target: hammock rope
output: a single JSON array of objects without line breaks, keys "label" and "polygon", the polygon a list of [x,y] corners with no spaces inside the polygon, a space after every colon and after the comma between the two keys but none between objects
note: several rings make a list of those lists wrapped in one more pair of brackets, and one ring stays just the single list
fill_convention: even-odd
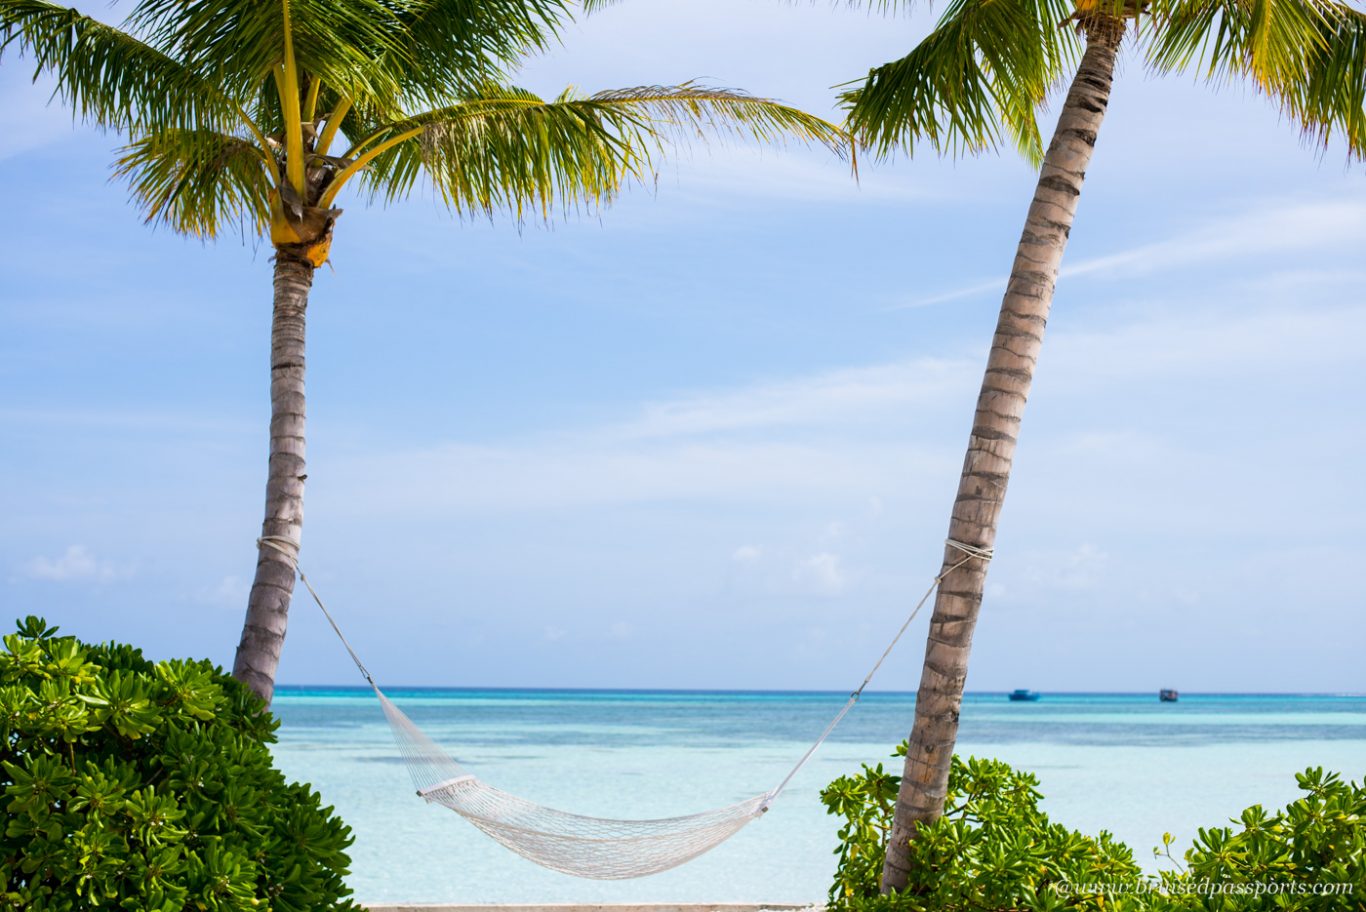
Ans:
[{"label": "hammock rope", "polygon": [[540,805],[494,788],[463,767],[404,714],[380,689],[299,565],[297,543],[279,536],[258,538],[258,547],[269,547],[285,556],[378,699],[419,798],[446,807],[512,851],[544,867],[582,878],[610,880],[641,877],[674,868],[712,849],[766,812],[852,709],[922,608],[948,575],[974,560],[991,561],[993,551],[950,539],[945,544],[964,556],[941,570],[857,688],[809,748],[775,787],[760,795],[727,806],[684,816],[643,820],[621,820],[584,816]]}]

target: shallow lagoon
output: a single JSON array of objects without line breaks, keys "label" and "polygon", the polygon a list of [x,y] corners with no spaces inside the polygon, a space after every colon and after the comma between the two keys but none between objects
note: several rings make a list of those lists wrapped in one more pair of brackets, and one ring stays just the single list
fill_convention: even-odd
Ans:
[{"label": "shallow lagoon", "polygon": [[[655,877],[623,882],[588,882],[541,869],[500,847],[448,810],[427,806],[414,796],[375,699],[364,690],[282,688],[274,705],[282,723],[276,754],[287,775],[313,784],[356,831],[351,882],[359,901],[468,902],[819,901],[832,873],[835,825],[817,799],[821,785],[865,762],[898,765],[888,755],[910,727],[913,695],[869,693],[766,816],[701,859]],[[1107,828],[1132,847],[1141,864],[1155,869],[1150,850],[1170,830],[1184,848],[1200,826],[1220,825],[1250,804],[1280,805],[1296,797],[1293,772],[1318,764],[1359,779],[1366,775],[1366,697],[1301,695],[1184,695],[1177,704],[1160,704],[1155,695],[1048,694],[1038,703],[1009,703],[1003,694],[969,694],[963,710],[959,752],[1000,758],[1039,775],[1052,819],[1089,832]],[[397,690],[389,695],[458,759],[491,783],[537,802],[595,816],[656,817],[694,812],[761,793],[778,782],[842,704],[846,694],[491,690]]]}]

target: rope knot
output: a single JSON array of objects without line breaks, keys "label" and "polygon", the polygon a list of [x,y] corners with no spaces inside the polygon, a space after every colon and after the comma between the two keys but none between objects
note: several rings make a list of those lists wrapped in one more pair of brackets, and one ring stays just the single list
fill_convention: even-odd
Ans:
[{"label": "rope knot", "polygon": [[258,547],[268,547],[284,555],[297,571],[300,548],[298,544],[292,540],[281,536],[262,536],[255,541]]},{"label": "rope knot", "polygon": [[945,544],[967,555],[969,559],[975,558],[985,561],[990,561],[994,555],[994,549],[980,547],[952,539],[946,539]]}]

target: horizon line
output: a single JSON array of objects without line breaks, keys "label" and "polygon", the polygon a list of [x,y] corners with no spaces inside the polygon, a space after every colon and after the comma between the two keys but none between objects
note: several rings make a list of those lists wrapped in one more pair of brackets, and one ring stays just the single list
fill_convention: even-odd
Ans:
[{"label": "horizon line", "polygon": [[[455,685],[393,685],[382,689],[389,693],[405,691],[493,693],[552,693],[631,694],[794,695],[851,695],[850,691],[838,689],[678,688],[574,687]],[[1364,698],[1366,692],[1334,691],[1186,691],[1177,689],[1181,696],[1290,696]],[[275,691],[344,691],[367,693],[373,689],[367,684],[277,684]],[[1042,696],[1143,696],[1155,693],[1165,688],[1156,688],[1148,690],[1094,691],[1090,690],[1035,690]],[[1011,694],[1011,689],[964,690],[964,696],[1003,696]],[[917,691],[869,689],[863,695],[916,696]]]}]

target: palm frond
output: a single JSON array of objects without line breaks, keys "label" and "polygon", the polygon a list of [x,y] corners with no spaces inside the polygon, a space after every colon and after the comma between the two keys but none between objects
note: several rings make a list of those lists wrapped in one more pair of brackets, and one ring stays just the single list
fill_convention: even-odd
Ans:
[{"label": "palm frond", "polygon": [[1211,82],[1222,83],[1236,77],[1249,77],[1271,93],[1304,78],[1308,58],[1323,39],[1321,30],[1329,4],[1320,0],[1155,0],[1149,7],[1145,32],[1148,60],[1153,67],[1163,73],[1193,71]]},{"label": "palm frond", "polygon": [[383,61],[404,58],[403,36],[392,5],[380,0],[140,0],[131,20],[152,36],[152,40],[175,58],[195,62],[195,67],[239,97],[253,94],[284,59],[286,4],[296,67],[350,97],[373,104],[396,104],[402,89]]},{"label": "palm frond", "polygon": [[1287,101],[1286,108],[1298,122],[1307,136],[1325,145],[1339,132],[1347,143],[1349,153],[1359,159],[1366,158],[1366,14],[1344,4],[1335,4],[1323,24],[1322,40],[1309,59],[1309,77]]},{"label": "palm frond", "polygon": [[1154,0],[1145,34],[1149,64],[1159,73],[1190,72],[1216,85],[1244,77],[1280,104],[1284,112],[1310,136],[1325,141],[1336,132],[1343,132],[1354,155],[1366,151],[1366,127],[1363,123],[1363,93],[1366,89],[1366,16],[1346,4],[1325,0]]},{"label": "palm frond", "polygon": [[753,96],[741,91],[688,82],[675,86],[646,86],[603,91],[586,98],[577,98],[571,88],[557,98],[556,103],[586,111],[610,112],[619,117],[629,117],[648,128],[661,139],[679,141],[704,140],[712,136],[775,142],[791,139],[801,143],[820,143],[841,157],[849,151],[849,138],[837,125],[776,100]]},{"label": "palm frond", "polygon": [[1065,0],[953,0],[931,33],[906,56],[871,70],[865,82],[841,95],[848,110],[849,131],[883,158],[902,148],[911,153],[918,142],[926,142],[937,152],[958,155],[996,150],[1007,139],[1032,162],[1041,161],[1043,149],[1035,112],[1067,66],[1078,58],[1080,46],[1073,30],[1058,27],[1073,14],[1073,5]]},{"label": "palm frond", "polygon": [[0,0],[0,57],[11,48],[34,58],[36,76],[45,72],[55,77],[60,95],[78,117],[106,128],[140,131],[218,126],[225,128],[239,117],[229,97],[204,80],[199,73],[127,32],[60,5],[40,0]]},{"label": "palm frond", "polygon": [[781,139],[822,143],[843,155],[847,139],[836,126],[789,106],[738,92],[688,83],[673,87],[655,86],[615,90],[580,98],[569,90],[551,102],[518,88],[485,87],[478,97],[386,125],[377,130],[367,149],[380,149],[388,139],[413,134],[375,156],[364,173],[363,184],[372,194],[388,199],[407,195],[425,171],[446,203],[460,214],[510,211],[520,218],[531,208],[547,218],[553,209],[609,203],[627,183],[650,179],[658,155],[668,144],[713,136],[746,136],[770,141]]},{"label": "palm frond", "polygon": [[909,12],[918,7],[931,5],[927,0],[833,0],[833,5],[841,5],[851,7],[866,7],[872,12],[880,14],[897,14]]},{"label": "palm frond", "polygon": [[406,95],[427,105],[440,105],[457,95],[476,91],[480,85],[503,79],[506,70],[517,66],[527,54],[544,50],[552,45],[559,30],[570,20],[570,3],[565,0],[390,0],[402,53],[383,62],[394,68]]},{"label": "palm frond", "polygon": [[[873,12],[886,14],[908,11],[917,6],[929,6],[928,0],[831,0],[831,5],[837,6],[860,7],[867,7]],[[580,0],[580,6],[584,12],[590,14],[608,7],[619,5],[623,0]]]},{"label": "palm frond", "polygon": [[152,223],[164,224],[176,231],[210,239],[229,226],[239,225],[254,235],[263,232],[268,224],[271,181],[263,166],[259,150],[248,140],[210,130],[165,130],[137,140],[121,150],[114,174],[129,181],[131,193]]}]

